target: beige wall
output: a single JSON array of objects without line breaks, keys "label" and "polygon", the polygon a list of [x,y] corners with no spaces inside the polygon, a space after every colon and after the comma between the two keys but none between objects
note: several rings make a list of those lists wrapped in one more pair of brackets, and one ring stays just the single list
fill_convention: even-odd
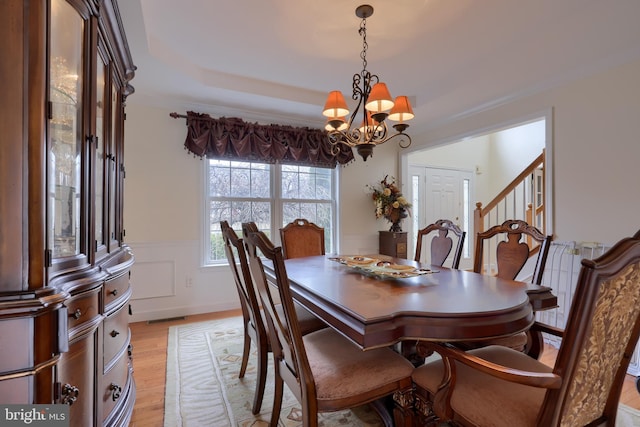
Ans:
[{"label": "beige wall", "polygon": [[[640,229],[640,198],[638,194],[638,162],[640,158],[640,60],[600,74],[445,124],[419,135],[413,134],[413,148],[428,147],[453,141],[482,129],[527,117],[541,111],[553,109],[554,225],[557,240],[595,241],[611,243]],[[201,178],[202,162],[182,149],[186,128],[184,120],[170,119],[169,112],[182,110],[179,105],[169,109],[138,105],[135,94],[128,100],[125,159],[126,164],[125,217],[126,239],[135,251],[137,261],[132,273],[134,321],[234,308],[239,306],[228,267],[200,268]],[[375,219],[366,184],[374,184],[388,174],[399,177],[398,149],[393,142],[375,149],[373,158],[364,163],[360,158],[340,169],[340,213],[341,253],[361,253],[377,250],[377,231],[388,229],[388,223]]]},{"label": "beige wall", "polygon": [[200,195],[203,161],[191,155],[182,147],[186,134],[185,120],[169,118],[169,110],[130,103],[127,107],[125,158],[126,171],[125,192],[125,221],[128,240],[141,242],[158,241],[178,241],[199,239],[201,199]]},{"label": "beige wall", "polygon": [[637,163],[640,158],[640,85],[638,81],[640,74],[640,61],[635,61],[605,72],[531,96],[439,126],[414,138],[414,144],[426,147],[440,144],[444,141],[453,141],[478,129],[515,121],[549,109],[553,110],[553,138],[554,212],[555,236],[558,241],[592,241],[611,243],[640,230],[640,200],[637,189],[638,183]]}]

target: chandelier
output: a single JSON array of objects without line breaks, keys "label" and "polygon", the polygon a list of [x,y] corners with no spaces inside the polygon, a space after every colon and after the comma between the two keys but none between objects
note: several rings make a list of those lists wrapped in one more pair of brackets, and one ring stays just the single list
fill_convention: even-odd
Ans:
[{"label": "chandelier", "polygon": [[[404,132],[409,126],[406,122],[414,117],[412,108],[407,96],[399,96],[393,100],[385,83],[379,81],[379,77],[367,70],[367,64],[366,55],[368,46],[366,36],[366,19],[372,15],[374,10],[371,5],[362,5],[356,8],[355,15],[362,19],[358,33],[362,36],[363,44],[361,56],[363,63],[363,70],[358,74],[354,74],[352,86],[353,91],[352,99],[358,103],[347,121],[349,111],[343,95],[340,91],[330,91],[322,113],[327,117],[326,129],[329,141],[335,151],[338,152],[337,144],[344,144],[355,148],[365,162],[372,153],[374,147],[397,137],[401,148],[407,148],[411,143],[411,137]],[[386,119],[398,122],[392,125],[394,132],[387,127]],[[363,119],[357,120],[360,111]]]}]

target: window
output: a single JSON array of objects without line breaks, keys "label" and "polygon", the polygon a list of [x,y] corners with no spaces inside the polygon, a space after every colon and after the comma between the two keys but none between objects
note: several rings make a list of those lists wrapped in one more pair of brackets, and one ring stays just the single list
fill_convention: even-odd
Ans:
[{"label": "window", "polygon": [[326,253],[332,253],[335,242],[336,219],[335,188],[335,172],[331,169],[303,166],[277,165],[249,162],[209,159],[207,162],[205,184],[205,214],[204,265],[227,263],[219,222],[224,219],[241,236],[241,223],[252,221],[273,240],[274,244],[279,245],[279,229],[296,218],[304,218],[325,229]]}]

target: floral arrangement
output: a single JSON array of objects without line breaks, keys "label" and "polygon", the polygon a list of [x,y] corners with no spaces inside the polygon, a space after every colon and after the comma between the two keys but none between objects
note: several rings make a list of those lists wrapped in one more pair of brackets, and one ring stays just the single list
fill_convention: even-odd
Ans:
[{"label": "floral arrangement", "polygon": [[386,175],[378,187],[366,186],[372,190],[372,197],[375,207],[375,214],[377,219],[384,217],[388,221],[392,223],[391,227],[389,231],[398,232],[402,231],[400,225],[400,221],[405,218],[410,214],[409,209],[411,205],[405,197],[404,197],[395,183],[395,178]]}]

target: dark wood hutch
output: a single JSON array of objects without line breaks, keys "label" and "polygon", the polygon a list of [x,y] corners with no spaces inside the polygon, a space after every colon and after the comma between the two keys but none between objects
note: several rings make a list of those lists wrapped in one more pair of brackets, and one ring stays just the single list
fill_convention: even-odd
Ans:
[{"label": "dark wood hutch", "polygon": [[134,90],[129,84],[135,70],[125,36],[116,0],[1,0],[0,5],[0,73],[2,89],[0,109],[0,404],[70,404],[70,426],[128,426],[135,399],[129,326],[130,269],[135,259],[124,241],[123,196],[125,170],[123,157],[125,100]]}]

